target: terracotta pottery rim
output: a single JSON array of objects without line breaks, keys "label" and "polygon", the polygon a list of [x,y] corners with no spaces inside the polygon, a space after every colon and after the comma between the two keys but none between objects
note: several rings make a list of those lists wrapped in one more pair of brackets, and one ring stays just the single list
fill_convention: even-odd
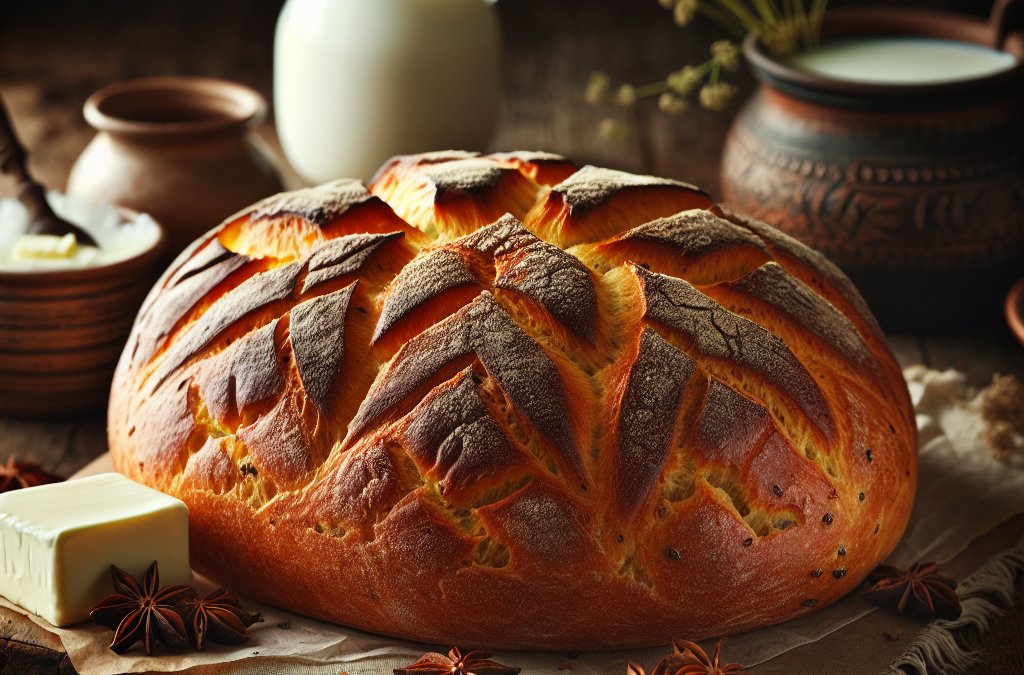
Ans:
[{"label": "terracotta pottery rim", "polygon": [[[1014,56],[1017,64],[1009,69],[983,77],[928,84],[873,84],[834,79],[805,73],[773,59],[763,48],[756,34],[750,33],[743,41],[743,51],[756,77],[765,84],[778,88],[788,94],[820,102],[841,105],[858,99],[876,101],[885,107],[899,107],[899,103],[932,101],[940,97],[953,107],[976,107],[981,95],[996,93],[1006,98],[1006,86],[1024,78],[1024,41],[1019,33],[1009,35],[1002,45],[1003,50]],[[991,47],[997,31],[988,21],[964,15],[931,10],[878,8],[845,8],[827,11],[821,31],[824,37],[898,35],[945,38]]]},{"label": "terracotta pottery rim", "polygon": [[1024,277],[1013,286],[1007,296],[1005,303],[1005,314],[1007,322],[1018,340],[1024,346]]},{"label": "terracotta pottery rim", "polygon": [[91,95],[83,106],[85,120],[97,130],[141,140],[165,139],[177,142],[192,137],[240,133],[257,125],[266,117],[268,106],[262,95],[251,87],[235,82],[213,78],[182,76],[159,76],[118,82],[105,86]]},{"label": "terracotta pottery rim", "polygon": [[[102,265],[71,269],[20,272],[0,271],[0,290],[4,286],[17,286],[60,285],[123,276],[154,263],[162,256],[167,245],[167,235],[162,225],[154,219],[158,232],[158,238],[150,247],[131,257]],[[115,207],[127,221],[134,221],[140,214],[134,210],[119,206]]]}]

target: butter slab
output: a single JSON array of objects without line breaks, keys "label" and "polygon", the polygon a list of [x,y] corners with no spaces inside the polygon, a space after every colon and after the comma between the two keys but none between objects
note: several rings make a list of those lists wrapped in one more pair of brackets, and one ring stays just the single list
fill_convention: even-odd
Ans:
[{"label": "butter slab", "polygon": [[187,508],[183,502],[112,472],[72,481],[12,491],[0,495],[0,593],[10,601],[60,627],[88,620],[90,609],[114,591],[109,570],[112,563],[140,580],[155,559],[158,563],[161,585],[192,583],[189,559]]}]

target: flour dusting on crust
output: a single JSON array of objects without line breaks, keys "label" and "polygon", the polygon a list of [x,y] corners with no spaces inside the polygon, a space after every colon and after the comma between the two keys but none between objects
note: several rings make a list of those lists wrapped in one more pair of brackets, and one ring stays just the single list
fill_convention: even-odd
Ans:
[{"label": "flour dusting on crust", "polygon": [[299,217],[319,227],[324,227],[355,205],[363,203],[376,198],[356,179],[341,179],[314,187],[278,194],[257,203],[248,214],[251,222],[258,220],[290,215]]},{"label": "flour dusting on crust", "polygon": [[699,191],[695,186],[669,179],[639,175],[587,165],[561,183],[551,188],[552,192],[562,195],[565,204],[572,216],[598,206],[610,197],[623,189],[649,187],[676,187]]}]

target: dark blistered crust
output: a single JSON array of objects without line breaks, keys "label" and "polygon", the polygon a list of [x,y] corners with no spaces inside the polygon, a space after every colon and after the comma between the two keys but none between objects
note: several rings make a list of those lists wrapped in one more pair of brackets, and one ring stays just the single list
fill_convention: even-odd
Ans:
[{"label": "dark blistered crust", "polygon": [[877,336],[884,340],[882,332],[865,301],[851,281],[835,265],[819,252],[801,243],[783,232],[772,227],[762,221],[740,215],[721,205],[715,205],[715,210],[730,221],[749,229],[768,243],[770,247],[783,253],[819,275],[846,300]]},{"label": "dark blistered crust", "polygon": [[520,247],[539,240],[523,226],[521,222],[510,214],[506,214],[491,224],[452,242],[452,245],[492,257],[504,255]]},{"label": "dark blistered crust", "polygon": [[470,328],[470,341],[477,356],[487,371],[497,382],[512,404],[560,454],[567,465],[581,478],[585,475],[570,423],[569,409],[557,367],[545,350],[514,322],[510,316],[495,302],[489,293],[484,293],[470,308],[467,318]]},{"label": "dark blistered crust", "polygon": [[704,463],[715,463],[733,467],[742,466],[749,455],[756,451],[774,426],[769,411],[748,397],[732,389],[715,378],[711,379],[702,409],[687,447]]},{"label": "dark blistered crust", "polygon": [[435,151],[411,155],[399,156],[388,161],[384,164],[387,166],[391,163],[402,163],[410,165],[430,165],[458,161],[477,157],[481,156],[479,152],[449,150],[443,151]]},{"label": "dark blistered crust", "polygon": [[517,151],[519,152],[495,153],[488,156],[494,159],[513,164],[540,185],[548,186],[557,184],[565,180],[579,169],[574,164],[560,155],[545,152]]},{"label": "dark blistered crust", "polygon": [[553,153],[541,151],[514,151],[508,152],[491,153],[488,157],[504,161],[517,160],[525,164],[532,164],[540,162],[570,162],[566,158],[560,155]]},{"label": "dark blistered crust", "polygon": [[345,324],[349,304],[358,282],[329,294],[315,297],[292,307],[290,314],[290,336],[297,369],[306,394],[320,412],[325,415],[331,412],[333,385],[345,351]]},{"label": "dark blistered crust", "polygon": [[204,297],[229,276],[251,260],[248,256],[231,253],[224,249],[215,238],[191,259],[181,266],[169,281],[165,291],[154,298],[152,302],[140,313],[138,333],[139,339],[133,357],[133,364],[137,366],[150,360],[154,355],[161,340],[166,337],[183,317]]},{"label": "dark blistered crust", "polygon": [[479,152],[451,151],[437,151],[413,155],[395,156],[385,161],[369,180],[369,188],[371,192],[375,192],[379,186],[397,173],[401,172],[403,168],[412,167],[462,160],[481,156]]},{"label": "dark blistered crust", "polygon": [[234,258],[249,259],[245,256],[240,256],[228,250],[216,239],[212,239],[208,243],[185,261],[174,273],[167,282],[167,287],[173,287],[193,276],[203,272],[223,261]]},{"label": "dark blistered crust", "polygon": [[474,353],[514,406],[558,452],[569,467],[580,476],[585,475],[570,424],[569,409],[557,367],[541,346],[526,334],[493,299],[490,293],[483,292],[475,301],[408,342],[388,365],[366,397],[349,427],[349,439],[357,437],[425,383],[443,367],[461,357]]},{"label": "dark blistered crust", "polygon": [[878,370],[877,360],[847,317],[805,284],[794,277],[778,264],[771,261],[737,281],[725,284],[730,288],[773,308],[805,328],[827,345],[840,353],[853,364]]},{"label": "dark blistered crust", "polygon": [[617,434],[617,469],[620,505],[624,512],[631,513],[648,495],[661,474],[674,443],[676,426],[686,387],[696,368],[696,363],[690,356],[672,346],[649,327],[641,335],[637,356],[630,370],[620,409]]},{"label": "dark blistered crust", "polygon": [[271,323],[248,334],[211,359],[211,367],[204,369],[202,375],[197,378],[200,395],[216,420],[224,420],[235,410],[241,412],[250,405],[266,399],[282,391],[285,383],[279,369],[275,345],[275,336],[278,320],[274,319]]},{"label": "dark blistered crust", "polygon": [[205,236],[177,260],[150,295],[114,378],[108,416],[111,452],[117,471],[183,499],[190,510],[190,551],[198,571],[246,596],[368,631],[439,643],[507,649],[623,649],[741,632],[807,615],[850,593],[898,541],[912,506],[916,464],[913,414],[897,364],[846,280],[818,255],[770,229],[711,206],[707,196],[685,184],[589,168],[540,190],[550,176],[571,170],[563,159],[522,152],[492,156],[449,152],[393,159],[379,174],[381,202],[351,182],[265,200]]},{"label": "dark blistered crust", "polygon": [[688,255],[696,257],[724,250],[732,250],[738,247],[748,247],[757,249],[770,257],[768,249],[760,239],[748,230],[716,216],[711,212],[700,209],[694,209],[646,223],[636,227],[621,235],[617,240],[627,242],[635,241],[666,246],[676,249]]},{"label": "dark blistered crust", "polygon": [[203,349],[219,334],[230,327],[247,314],[276,301],[283,300],[291,295],[304,263],[297,262],[255,274],[215,302],[169,349],[155,377],[154,386],[159,386],[162,382]]},{"label": "dark blistered crust", "polygon": [[469,158],[433,165],[425,171],[425,175],[435,186],[435,197],[438,202],[450,196],[476,193],[497,186],[505,174],[518,173],[515,169],[504,167],[493,161],[483,158]]},{"label": "dark blistered crust", "polygon": [[596,328],[597,306],[596,292],[588,270],[577,258],[550,244],[539,239],[525,228],[521,222],[508,213],[493,224],[452,243],[494,257],[496,268],[494,287],[516,292],[534,300],[544,307],[553,317],[571,331],[592,342]]},{"label": "dark blistered crust", "polygon": [[307,272],[301,292],[305,293],[321,283],[349,274],[355,273],[387,242],[405,236],[401,231],[385,234],[353,234],[329,240],[312,252],[309,257]]},{"label": "dark blistered crust", "polygon": [[467,306],[407,342],[387,365],[363,400],[348,429],[348,440],[362,436],[368,428],[379,421],[446,365],[472,352],[467,317],[471,307]]},{"label": "dark blistered crust", "polygon": [[596,328],[597,297],[589,271],[577,258],[537,238],[509,213],[494,223],[468,235],[456,239],[440,248],[427,251],[404,267],[388,288],[373,339],[377,341],[399,322],[428,301],[456,288],[475,285],[485,288],[490,286],[518,293],[536,301],[570,331],[592,342]]},{"label": "dark blistered crust", "polygon": [[429,474],[436,479],[442,496],[455,499],[457,493],[471,490],[493,476],[500,475],[520,462],[520,455],[514,443],[494,419],[477,391],[477,380],[471,369],[466,369],[453,381],[434,389],[410,414],[411,421],[406,428],[403,437],[403,447],[416,462],[423,474]]},{"label": "dark blistered crust", "polygon": [[379,339],[400,321],[429,300],[457,287],[478,284],[477,280],[466,261],[458,252],[450,248],[442,248],[427,253],[415,259],[405,266],[389,287],[374,334],[374,341]]},{"label": "dark blistered crust", "polygon": [[290,216],[299,217],[319,227],[324,227],[342,215],[352,207],[376,198],[358,180],[348,179],[341,179],[318,186],[275,195],[257,203],[248,213],[249,221]]},{"label": "dark blistered crust", "polygon": [[642,280],[646,305],[646,318],[664,325],[686,336],[700,354],[740,365],[791,398],[811,422],[827,437],[831,437],[836,428],[827,401],[814,379],[781,339],[752,322],[729,312],[688,283],[682,280],[633,268]]},{"label": "dark blistered crust", "polygon": [[494,286],[524,295],[540,303],[554,318],[571,331],[593,343],[596,328],[597,314],[597,296],[588,270],[580,261],[557,247],[542,241],[536,241],[510,254],[515,263],[504,267],[495,280]]},{"label": "dark blistered crust", "polygon": [[641,176],[624,172],[587,165],[561,183],[551,188],[552,193],[560,196],[570,215],[579,215],[604,203],[611,197],[623,190],[639,188],[680,188],[697,193],[706,194],[697,187],[678,181],[650,176]]}]

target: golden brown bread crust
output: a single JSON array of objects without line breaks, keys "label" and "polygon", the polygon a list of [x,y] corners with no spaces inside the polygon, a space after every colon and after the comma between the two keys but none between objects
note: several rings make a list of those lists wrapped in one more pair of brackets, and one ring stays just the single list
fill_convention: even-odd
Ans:
[{"label": "golden brown bread crust", "polygon": [[117,470],[189,504],[193,563],[198,570],[245,595],[357,628],[435,643],[545,649],[624,648],[740,632],[814,612],[852,590],[898,542],[910,512],[916,481],[916,433],[907,390],[879,328],[850,282],[823,257],[763,224],[733,214],[686,184],[571,164],[542,153],[439,153],[393,159],[367,189],[349,180],[271,198],[229,219],[182,254],[148,297],[117,370],[109,413],[110,445]]}]

